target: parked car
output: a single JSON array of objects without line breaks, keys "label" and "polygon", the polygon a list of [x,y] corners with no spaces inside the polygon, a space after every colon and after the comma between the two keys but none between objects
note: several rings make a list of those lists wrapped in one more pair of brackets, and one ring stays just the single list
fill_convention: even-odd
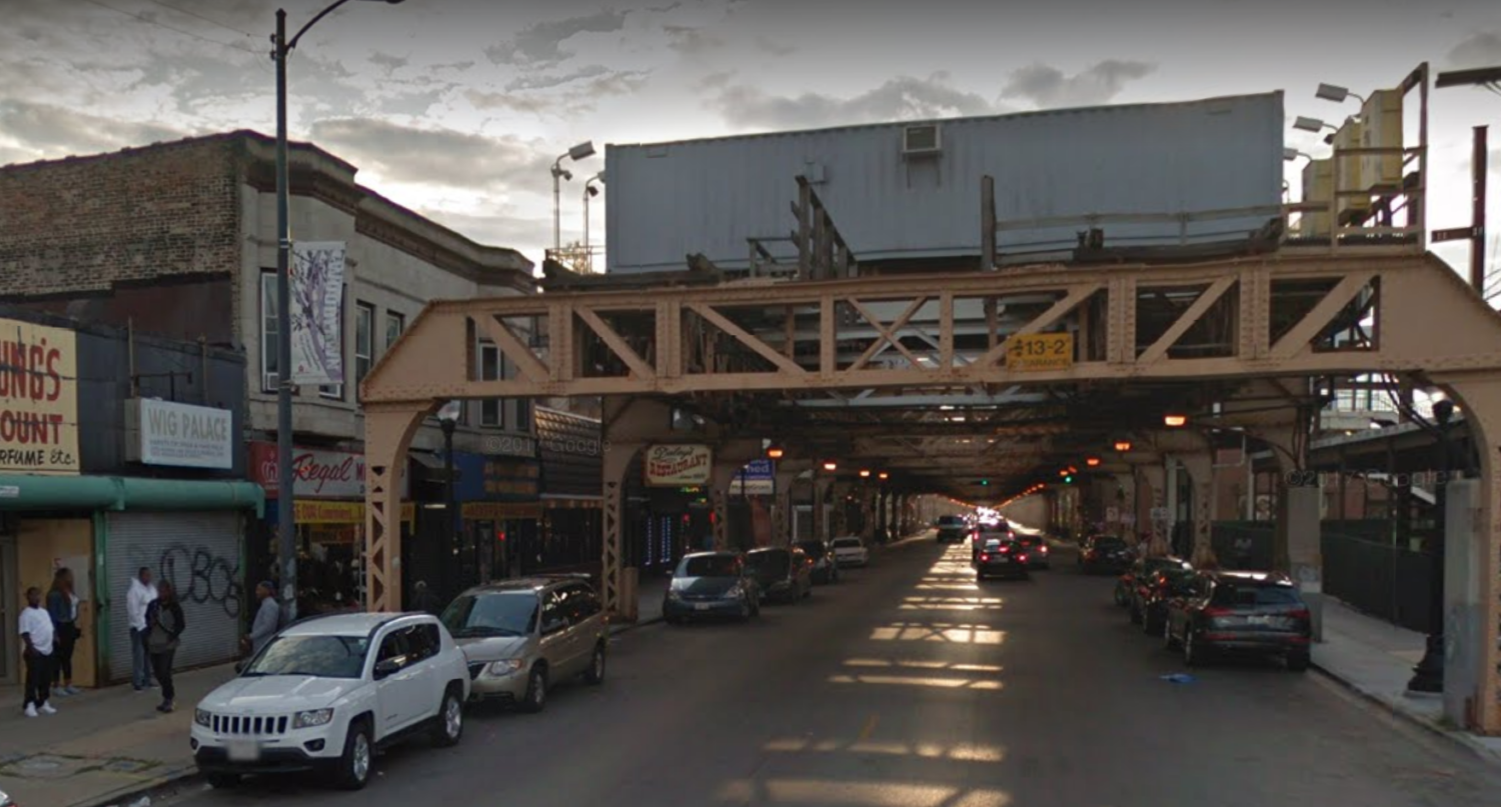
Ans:
[{"label": "parked car", "polygon": [[1169,600],[1163,633],[1164,643],[1168,649],[1181,648],[1185,664],[1192,666],[1201,664],[1217,653],[1282,655],[1289,670],[1301,672],[1309,668],[1312,631],[1310,613],[1293,582],[1285,575],[1254,572],[1206,571],[1198,573],[1187,594]]},{"label": "parked car", "polygon": [[1192,566],[1188,562],[1173,556],[1161,556],[1139,559],[1132,563],[1130,567],[1117,578],[1114,598],[1117,605],[1127,608],[1132,624],[1140,622],[1141,614],[1138,606],[1142,593],[1141,589],[1148,584],[1152,575],[1161,570],[1172,569],[1191,570]]},{"label": "parked car", "polygon": [[1029,577],[1029,557],[1018,541],[1006,539],[989,539],[979,552],[975,561],[977,583],[992,577],[1008,577],[1022,579]]},{"label": "parked car", "polygon": [[673,578],[664,598],[663,617],[670,624],[681,624],[706,617],[734,617],[744,620],[759,616],[761,594],[755,578],[746,565],[742,554],[731,552],[705,552],[685,555],[672,573]]},{"label": "parked car", "polygon": [[838,583],[840,576],[839,567],[828,545],[820,540],[808,540],[799,542],[795,545],[803,551],[812,567],[812,577],[814,582],[820,584]]},{"label": "parked car", "polygon": [[812,587],[811,565],[807,562],[805,554],[799,549],[769,547],[751,550],[745,554],[745,563],[754,577],[764,600],[772,600],[788,603],[797,603],[810,595]]},{"label": "parked car", "polygon": [[608,643],[608,623],[596,591],[584,580],[572,577],[532,577],[487,584],[465,591],[450,604],[440,619],[465,654],[473,699],[513,705],[532,713],[544,709],[552,684],[578,676],[594,686],[604,682]]},{"label": "parked car", "polygon": [[15,803],[4,791],[0,791],[0,807],[16,807]]},{"label": "parked car", "polygon": [[1019,534],[1014,538],[1028,556],[1030,569],[1050,569],[1049,548],[1044,537],[1040,535],[1033,535]]},{"label": "parked car", "polygon": [[1137,557],[1131,547],[1121,537],[1110,535],[1098,535],[1088,538],[1080,548],[1077,561],[1080,570],[1087,574],[1118,572],[1128,567]]},{"label": "parked car", "polygon": [[941,530],[947,527],[953,527],[962,528],[966,526],[966,517],[959,515],[943,515],[936,518],[934,526]]},{"label": "parked car", "polygon": [[1158,635],[1162,632],[1168,602],[1174,598],[1187,595],[1196,577],[1195,572],[1186,564],[1182,567],[1172,567],[1160,569],[1151,573],[1135,588],[1132,608],[1140,616],[1133,620],[1140,623],[1147,635]]},{"label": "parked car", "polygon": [[360,789],[369,782],[375,750],[417,734],[429,734],[438,746],[457,745],[464,729],[462,707],[471,687],[464,654],[438,619],[430,615],[374,613],[315,617],[286,627],[240,669],[238,676],[205,696],[195,710],[189,741],[198,767],[214,788],[234,785],[242,775],[325,769],[346,789]]},{"label": "parked car", "polygon": [[860,538],[853,536],[847,536],[834,539],[831,543],[836,565],[840,567],[866,567],[869,562],[869,551]]}]

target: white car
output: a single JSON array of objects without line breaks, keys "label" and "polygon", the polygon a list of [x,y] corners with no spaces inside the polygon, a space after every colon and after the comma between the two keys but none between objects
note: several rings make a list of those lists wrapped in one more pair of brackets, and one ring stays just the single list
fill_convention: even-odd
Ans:
[{"label": "white car", "polygon": [[867,548],[859,537],[849,536],[836,538],[831,543],[832,551],[837,565],[843,567],[863,567],[869,564],[869,553]]},{"label": "white car", "polygon": [[463,705],[469,695],[470,679],[464,654],[437,618],[424,614],[356,614],[315,617],[286,627],[243,667],[237,677],[204,697],[195,711],[190,743],[198,767],[213,787],[233,786],[242,775],[327,769],[344,789],[362,789],[371,776],[374,750],[422,732],[430,735],[438,746],[457,745],[463,732]]}]

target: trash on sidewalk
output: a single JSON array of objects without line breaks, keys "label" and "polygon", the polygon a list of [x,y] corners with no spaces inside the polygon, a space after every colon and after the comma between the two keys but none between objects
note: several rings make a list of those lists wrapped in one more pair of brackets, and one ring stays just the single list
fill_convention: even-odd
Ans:
[{"label": "trash on sidewalk", "polygon": [[1176,684],[1184,684],[1193,683],[1197,680],[1194,676],[1184,673],[1175,673],[1161,676],[1161,680]]}]

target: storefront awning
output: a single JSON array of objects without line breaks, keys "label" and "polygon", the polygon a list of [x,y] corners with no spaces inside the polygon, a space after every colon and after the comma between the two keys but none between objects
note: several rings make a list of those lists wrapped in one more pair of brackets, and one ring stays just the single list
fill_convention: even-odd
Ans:
[{"label": "storefront awning", "polygon": [[235,480],[188,480],[101,476],[62,476],[0,475],[0,510],[76,509],[135,510],[206,510],[253,509],[258,517],[264,514],[265,494],[261,487],[253,483]]}]

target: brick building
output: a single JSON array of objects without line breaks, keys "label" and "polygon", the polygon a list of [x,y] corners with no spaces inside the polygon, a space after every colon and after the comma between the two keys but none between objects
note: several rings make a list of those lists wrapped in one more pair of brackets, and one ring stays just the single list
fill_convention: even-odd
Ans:
[{"label": "brick building", "polygon": [[[0,167],[0,302],[36,312],[131,328],[137,332],[243,350],[247,373],[244,428],[248,475],[275,498],[276,360],[277,321],[275,305],[276,225],[274,140],[253,131],[236,131],[96,155]],[[477,244],[360,185],[356,167],[311,144],[294,143],[289,158],[292,235],[298,241],[341,241],[347,244],[342,333],[346,385],[298,389],[293,410],[299,477],[296,493],[299,537],[312,573],[303,576],[318,601],[347,600],[363,582],[358,568],[363,525],[362,419],[356,398],[357,383],[428,300],[535,293],[531,261],[513,249]],[[409,542],[408,582],[425,577],[452,589],[484,573],[490,550],[483,531],[466,520],[456,539],[443,524],[442,434],[433,420],[414,438],[403,529],[423,540]],[[539,462],[529,401],[469,401],[453,442],[457,464],[508,479],[536,480]],[[250,532],[249,574],[267,574],[275,509],[269,502],[267,519]],[[494,378],[513,371],[491,344],[475,343],[476,376]],[[462,571],[447,568],[452,556],[466,559]],[[478,484],[476,498],[498,486]]]}]

